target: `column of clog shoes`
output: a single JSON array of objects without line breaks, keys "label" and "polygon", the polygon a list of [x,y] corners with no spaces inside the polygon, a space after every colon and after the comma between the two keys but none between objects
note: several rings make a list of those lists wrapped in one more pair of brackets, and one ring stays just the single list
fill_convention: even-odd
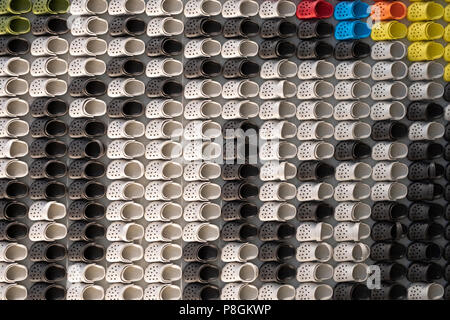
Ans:
[{"label": "column of clog shoes", "polygon": [[[296,281],[300,284],[296,287],[295,300],[327,300],[333,297],[333,288],[325,283],[333,278],[333,267],[331,262],[333,258],[333,248],[329,243],[333,235],[333,226],[326,222],[333,214],[334,209],[329,201],[333,195],[334,189],[328,180],[334,175],[335,168],[329,161],[333,156],[334,148],[330,141],[333,137],[334,127],[329,121],[333,114],[333,107],[331,101],[334,91],[334,87],[329,80],[334,76],[335,66],[329,60],[332,54],[333,49],[329,40],[334,30],[330,17],[333,15],[333,5],[324,1],[317,1],[317,6],[310,7],[304,0],[298,6],[297,17],[300,21],[297,32],[297,36],[300,40],[297,50],[298,66],[297,77],[300,81],[296,92],[296,115],[298,126],[296,134],[297,156],[299,163],[296,174],[292,169],[286,168],[286,180],[294,174],[299,182],[294,183],[299,187],[296,192],[297,208],[296,216],[298,221],[296,231],[295,256],[297,261],[296,266]],[[323,8],[321,12],[317,11],[319,7]]]},{"label": "column of clog shoes", "polygon": [[[444,49],[443,58],[446,62],[443,74],[443,78],[446,83],[444,94],[444,98],[447,102],[450,101],[450,86],[448,83],[450,80],[450,44],[449,46],[450,38],[450,28],[449,24],[450,20],[450,5],[447,3],[444,9],[442,18],[446,23],[443,33],[442,37],[444,41],[445,45]],[[447,121],[449,119],[444,119]]]},{"label": "column of clog shoes", "polygon": [[[425,100],[411,103],[408,108],[407,115],[408,120],[415,121],[410,125],[409,138],[410,142],[408,156],[410,162],[408,177],[410,181],[408,188],[408,198],[411,202],[409,206],[408,215],[410,222],[407,233],[409,242],[406,251],[406,257],[410,262],[409,266],[403,272],[411,283],[408,289],[408,299],[427,300],[433,300],[442,298],[445,289],[439,283],[443,276],[443,270],[439,260],[445,256],[441,243],[444,229],[440,222],[444,215],[444,206],[439,203],[445,191],[441,180],[444,174],[445,163],[441,162],[445,148],[439,138],[444,134],[444,128],[438,121],[442,118],[443,108],[437,103]],[[435,135],[425,134],[427,130],[419,129],[419,125],[433,127]],[[415,139],[418,134],[422,134],[421,139]],[[443,157],[447,160],[445,153]]]},{"label": "column of clog shoes", "polygon": [[407,87],[404,81],[408,72],[408,66],[400,60],[406,56],[406,46],[400,41],[407,36],[407,26],[398,21],[406,17],[407,7],[400,1],[383,1],[374,3],[371,9],[371,19],[375,23],[370,37],[376,42],[372,47],[371,57],[374,62],[372,66],[371,77],[374,82],[371,97],[373,101],[370,112],[370,117],[373,122],[371,138],[375,143],[372,149],[371,158],[375,163],[372,168],[372,179],[374,183],[371,194],[371,198],[374,202],[372,206],[371,218],[374,222],[371,232],[371,239],[376,242],[371,246],[371,258],[380,269],[381,280],[380,287],[371,291],[371,300],[382,300],[389,299],[393,300],[406,298],[406,287],[399,283],[405,276],[405,267],[397,261],[404,257],[405,246],[397,241],[405,237],[407,227],[399,221],[406,217],[407,206],[400,202],[406,197],[407,189],[401,180],[406,178],[408,173],[408,167],[405,161],[407,154],[407,145],[399,141],[407,135],[407,127],[401,120],[406,116],[406,108],[402,101],[407,96]]},{"label": "column of clog shoes", "polygon": [[450,111],[450,55],[450,0],[419,1],[241,0],[4,0],[0,5],[0,271],[0,300],[450,300]]},{"label": "column of clog shoes", "polygon": [[[408,157],[410,161],[408,177],[410,181],[408,188],[408,200],[411,201],[409,208],[408,215],[410,222],[407,232],[409,243],[406,252],[406,256],[410,263],[408,267],[406,276],[410,284],[408,290],[408,299],[433,300],[442,298],[444,289],[440,283],[443,276],[443,269],[439,261],[442,257],[442,247],[440,243],[444,233],[444,228],[439,221],[443,215],[444,207],[438,202],[445,194],[444,184],[440,179],[444,176],[445,166],[440,162],[442,146],[440,139],[444,134],[444,127],[440,122],[443,115],[443,109],[439,101],[442,96],[443,88],[439,83],[427,82],[436,86],[437,95],[433,98],[425,96],[415,100],[411,91],[417,83],[423,88],[428,84],[423,82],[415,82],[414,80],[429,80],[428,76],[424,71],[422,77],[418,79],[417,67],[421,65],[422,70],[426,70],[426,65],[431,62],[413,63],[410,67],[409,77],[412,81],[409,97],[410,102],[407,112],[407,117],[410,122],[408,137],[410,141]],[[442,74],[442,65],[438,64],[435,68]]]},{"label": "column of clog shoes", "polygon": [[28,292],[28,299],[35,300],[62,300],[66,298],[66,265],[67,247],[66,242],[68,231],[64,220],[66,216],[66,198],[67,190],[65,178],[68,170],[65,158],[68,148],[64,138],[68,131],[68,126],[62,117],[68,112],[68,101],[63,97],[67,91],[67,83],[65,79],[68,70],[67,59],[64,55],[68,52],[69,44],[65,38],[68,31],[66,14],[69,6],[68,1],[57,1],[57,7],[51,7],[48,1],[34,1],[31,11],[35,14],[31,23],[31,31],[33,38],[31,45],[30,74],[32,78],[29,88],[31,121],[30,130],[32,140],[29,155],[31,159],[29,170],[29,175],[32,180],[30,184],[29,197],[31,201],[28,217],[31,223],[29,233],[29,239],[33,242],[29,250],[29,258],[31,262],[28,278],[32,284]]},{"label": "column of clog shoes", "polygon": [[[145,76],[148,80],[146,86],[147,104],[145,108],[145,136],[146,140],[145,157],[148,161],[145,168],[145,179],[147,180],[145,188],[145,209],[144,218],[148,223],[145,230],[145,239],[147,246],[144,253],[145,267],[144,281],[148,284],[144,292],[144,300],[179,300],[182,296],[181,284],[183,271],[181,264],[183,250],[181,237],[192,236],[194,232],[189,234],[189,228],[182,229],[180,222],[188,205],[181,202],[183,197],[188,198],[193,195],[189,192],[183,194],[181,182],[183,171],[183,167],[179,160],[182,156],[182,147],[178,140],[183,139],[183,125],[181,119],[183,111],[182,98],[182,74],[185,67],[182,63],[183,46],[181,40],[184,24],[181,20],[184,1],[176,0],[167,1],[147,1],[144,20],[148,21],[145,38],[146,44],[146,54],[149,58],[145,71]],[[196,231],[203,236],[202,230],[208,235],[208,229],[199,227]],[[204,193],[200,187],[192,192],[197,192],[194,197]],[[196,127],[194,131],[201,132],[203,128]]]},{"label": "column of clog shoes", "polygon": [[[259,117],[263,122],[259,130],[260,144],[259,159],[261,163],[259,178],[262,184],[259,191],[259,199],[262,203],[259,209],[258,217],[260,221],[259,239],[263,242],[259,249],[259,259],[261,263],[259,278],[262,282],[259,291],[259,300],[292,300],[296,298],[295,283],[297,273],[295,257],[296,253],[295,228],[296,207],[295,198],[297,192],[296,187],[296,178],[297,168],[293,162],[297,153],[296,141],[297,127],[293,120],[296,113],[295,97],[297,92],[298,59],[295,58],[298,19],[293,18],[298,9],[287,1],[279,3],[277,7],[268,1],[261,3],[259,15],[263,19],[260,35],[262,39],[259,55],[263,60],[259,77],[264,81],[261,86],[259,96],[262,101],[260,106]],[[315,42],[304,40],[298,47],[299,52],[314,52]],[[306,34],[316,29],[307,23],[303,29],[306,40],[312,37]]]},{"label": "column of clog shoes", "polygon": [[[297,75],[297,64],[288,58],[294,57],[296,30],[296,24],[285,19],[295,15],[296,7],[291,2],[281,1],[276,4],[264,0],[259,7],[259,16],[262,20],[260,35],[262,42],[259,49],[259,55],[262,60],[259,76],[262,80],[259,95],[261,102],[259,109],[259,119],[263,121],[259,129],[258,135],[261,142],[259,157],[261,164],[259,175],[261,185],[259,191],[259,199],[262,203],[259,207],[258,214],[259,224],[259,239],[262,243],[259,248],[259,259],[261,263],[259,270],[259,277],[260,283],[258,300],[291,300],[295,298],[295,287],[288,282],[295,278],[296,270],[292,262],[295,255],[295,249],[291,242],[295,234],[295,226],[289,221],[295,218],[296,208],[292,202],[295,197],[296,189],[295,185],[291,183],[296,174],[296,167],[287,160],[294,158],[296,154],[296,147],[292,142],[295,138],[297,128],[289,119],[295,115],[295,104],[291,102],[296,93],[296,85],[291,80]],[[268,49],[267,44],[293,47],[288,56],[265,56],[264,52]],[[286,148],[290,150],[287,154],[279,153],[280,150]]]},{"label": "column of clog shoes", "polygon": [[[257,262],[259,250],[255,244],[258,228],[254,222],[258,213],[258,209],[255,202],[259,189],[255,182],[260,170],[254,161],[258,136],[262,129],[255,122],[259,109],[258,104],[254,101],[261,91],[258,84],[254,81],[259,75],[261,66],[256,57],[260,48],[256,41],[256,36],[261,29],[260,25],[252,21],[262,9],[257,2],[251,1],[247,3],[247,11],[235,6],[236,1],[227,1],[222,7],[222,16],[227,19],[224,23],[223,30],[224,39],[221,54],[224,59],[223,74],[225,81],[222,94],[224,100],[222,108],[223,128],[225,163],[222,168],[222,177],[225,181],[222,191],[222,199],[228,202],[223,202],[222,217],[225,223],[222,228],[221,235],[224,245],[221,249],[221,259],[224,263],[221,273],[221,281],[226,285],[222,288],[221,299],[225,300],[246,299],[254,300],[258,298],[258,288],[255,284],[258,278],[262,281],[268,281],[261,278],[264,266],[258,267]],[[247,26],[245,33],[235,32],[243,27]],[[248,90],[239,90],[240,86]]]},{"label": "column of clog shoes", "polygon": [[70,29],[71,37],[69,48],[69,64],[68,68],[69,84],[69,105],[68,114],[70,118],[68,156],[70,160],[68,170],[69,185],[68,224],[68,236],[69,240],[68,257],[69,262],[68,271],[67,300],[99,300],[104,298],[106,288],[97,282],[104,280],[106,272],[104,264],[106,249],[103,244],[107,232],[112,232],[100,221],[105,217],[106,207],[104,200],[107,187],[98,180],[106,174],[106,163],[102,159],[105,154],[105,143],[101,141],[106,137],[107,124],[98,118],[104,115],[107,109],[105,101],[106,83],[101,77],[105,72],[105,62],[100,58],[107,52],[107,44],[103,37],[108,29],[108,24],[102,16],[107,10],[108,6],[105,0],[71,1],[70,13],[73,18]]},{"label": "column of clog shoes", "polygon": [[[450,198],[446,198],[446,203],[444,207],[443,216],[445,223],[445,227],[444,236],[446,241],[443,247],[443,253],[442,255],[445,262],[443,273],[444,280],[446,281],[445,289],[443,298],[446,300],[450,300]],[[447,193],[449,189],[450,175],[450,167],[448,163],[450,159],[450,155],[447,150],[450,150],[450,145],[449,143],[450,139],[448,134],[450,125],[449,126],[450,114],[450,107],[447,105],[444,109],[444,114],[443,118],[445,123],[446,123],[444,136],[446,141],[444,160],[447,161],[445,168],[445,178],[447,182],[445,189]]]},{"label": "column of clog shoes", "polygon": [[[450,300],[450,199],[447,195],[446,201],[442,215],[445,220],[445,229],[444,231],[445,243],[443,247],[443,253],[442,255],[445,262],[443,273],[444,280],[446,281],[443,298],[446,300]],[[450,166],[448,162],[450,158],[448,150],[450,150],[450,145],[449,143],[450,139],[449,133],[450,107],[447,105],[444,109],[444,121],[446,124],[444,137],[447,142],[445,149],[446,151],[443,158],[447,162],[445,168],[445,178],[447,183],[445,189],[447,193],[449,189],[450,175]]]},{"label": "column of clog shoes", "polygon": [[[370,76],[371,65],[362,60],[369,55],[367,44],[360,39],[366,38],[371,34],[364,31],[367,23],[356,20],[339,22],[334,33],[337,40],[347,40],[338,43],[335,48],[334,55],[337,60],[334,78],[338,81],[334,90],[334,97],[336,101],[333,112],[333,116],[337,123],[334,129],[334,137],[336,141],[334,157],[339,162],[336,167],[334,177],[337,182],[334,192],[334,199],[337,203],[334,212],[334,218],[337,223],[334,227],[333,237],[337,243],[334,248],[333,257],[336,264],[334,268],[333,279],[336,283],[333,294],[333,300],[359,300],[368,299],[369,291],[366,285],[369,269],[367,262],[370,250],[366,242],[370,234],[370,228],[366,221],[370,216],[370,207],[367,203],[371,190],[369,185],[372,169],[366,161],[370,153],[370,142],[371,127],[368,120],[370,109],[368,102],[371,92],[371,88],[367,80]],[[334,15],[336,20],[357,19],[367,18],[370,12],[369,8],[366,3],[356,2],[341,2],[336,5]],[[357,25],[365,32],[355,33]]]},{"label": "column of clog shoes", "polygon": [[366,3],[359,1],[345,1],[341,2],[338,2],[334,11],[334,17],[338,22],[335,27],[334,34],[335,39],[338,41],[334,48],[334,55],[335,59],[339,60],[362,59],[368,56],[370,49],[369,45],[361,40],[370,37],[370,28],[367,23],[359,20],[360,19],[367,18],[369,14],[369,8]]},{"label": "column of clog shoes", "polygon": [[449,24],[450,20],[450,6],[446,0],[447,4],[445,6],[443,15],[442,19],[446,22],[445,27],[443,33],[443,40],[445,41],[445,45],[443,57],[444,59],[447,63],[444,69],[444,73],[443,78],[446,82],[450,81],[450,45],[449,46],[450,38],[450,28]]},{"label": "column of clog shoes", "polygon": [[[29,64],[27,60],[23,59],[23,55],[29,52],[30,42],[19,36],[29,32],[30,26],[28,19],[19,16],[30,11],[32,4],[28,1],[5,1],[0,8],[1,35],[0,40],[0,80],[2,88],[0,94],[0,120],[1,132],[0,143],[1,147],[0,162],[0,183],[1,187],[0,206],[0,300],[24,300],[27,296],[27,288],[22,282],[28,278],[29,274],[27,268],[23,263],[27,256],[29,250],[24,244],[29,230],[23,219],[27,217],[28,205],[22,201],[28,195],[28,185],[24,183],[24,179],[28,174],[28,164],[22,160],[28,153],[28,146],[24,140],[29,131],[29,124],[21,118],[26,116],[29,111],[29,104],[25,95],[28,90],[28,82],[21,77],[29,73]],[[11,6],[14,2],[18,6]],[[32,269],[29,276],[33,275]]]},{"label": "column of clog shoes", "polygon": [[184,284],[183,299],[192,300],[214,300],[220,298],[220,289],[217,284],[220,278],[220,268],[217,263],[220,256],[218,241],[220,234],[220,229],[218,225],[222,210],[219,200],[221,196],[221,187],[217,182],[221,175],[221,145],[213,141],[221,136],[221,125],[216,121],[223,111],[218,99],[222,91],[222,85],[216,80],[222,73],[222,66],[217,60],[221,53],[221,43],[215,39],[222,33],[223,25],[219,22],[222,6],[220,1],[186,1],[184,12],[186,18],[184,34],[186,41],[183,53],[184,57],[184,74],[185,82],[184,95],[185,103],[183,116],[185,121],[184,139],[186,143],[183,156],[185,161],[183,178],[185,183],[183,195],[184,205],[183,218],[186,224],[183,229],[183,259],[186,263],[183,270],[183,278]]},{"label": "column of clog shoes", "polygon": [[[440,103],[445,88],[438,82],[445,70],[438,60],[444,53],[444,48],[440,43],[433,40],[439,40],[444,35],[444,27],[436,21],[443,17],[444,10],[441,4],[433,2],[414,2],[408,8],[407,18],[411,23],[408,28],[408,40],[412,42],[408,48],[408,59],[412,62],[409,66],[408,78],[411,82],[408,89],[408,96],[409,104],[407,108],[406,118],[410,121],[408,130],[409,150],[408,158],[412,161],[409,166],[408,177],[409,181],[407,199],[411,201],[408,212],[408,217],[410,221],[408,228],[403,225],[397,226],[398,234],[407,233],[408,243],[406,258],[411,262],[407,266],[406,278],[409,282],[407,294],[408,299],[434,300],[442,298],[444,289],[440,282],[443,275],[443,269],[438,260],[442,257],[439,240],[443,235],[444,229],[438,220],[442,216],[443,206],[437,202],[444,196],[444,184],[438,180],[444,175],[444,168],[439,160],[440,153],[433,155],[429,153],[420,155],[420,150],[424,151],[424,146],[436,143],[444,134],[444,127],[440,122],[443,115],[443,109]],[[429,248],[425,255],[423,248]]]},{"label": "column of clog shoes", "polygon": [[145,173],[145,167],[141,159],[145,152],[145,145],[137,140],[145,135],[145,124],[137,118],[145,113],[145,105],[142,99],[145,93],[145,82],[137,78],[145,72],[145,66],[142,57],[145,51],[145,42],[137,37],[145,33],[145,24],[136,16],[145,13],[145,1],[140,1],[117,0],[108,2],[106,18],[110,24],[107,33],[112,37],[107,37],[107,52],[106,75],[110,78],[106,79],[108,101],[106,109],[108,120],[107,137],[109,141],[106,151],[108,162],[105,175],[108,180],[106,216],[108,223],[106,238],[109,242],[106,251],[106,259],[107,263],[105,279],[108,284],[105,294],[105,300],[142,300],[145,291],[138,283],[144,278],[145,269],[140,263],[143,259],[146,250],[142,245],[145,233],[145,228],[142,222],[145,211],[144,204],[139,203],[145,194],[145,184],[140,181]]},{"label": "column of clog shoes", "polygon": [[443,108],[437,103],[427,100],[413,102],[408,106],[407,118],[412,121],[409,130],[409,138],[412,142],[409,147],[408,159],[412,161],[409,167],[408,177],[410,181],[408,188],[408,198],[411,202],[408,213],[410,222],[407,233],[409,244],[406,251],[406,257],[410,262],[406,275],[410,284],[408,290],[408,300],[434,300],[442,298],[444,294],[444,287],[439,283],[443,277],[443,267],[439,261],[443,256],[443,247],[440,242],[443,238],[444,228],[440,221],[444,213],[444,206],[439,203],[439,199],[445,194],[444,184],[439,180],[444,176],[445,166],[440,161],[443,148],[440,139],[444,133],[444,127],[438,122],[443,114]]},{"label": "column of clog shoes", "polygon": [[413,62],[418,61],[430,61],[438,59],[442,57],[444,53],[444,47],[439,42],[433,41],[442,38],[444,31],[443,26],[435,21],[441,19],[444,13],[444,9],[442,5],[436,2],[430,1],[426,2],[413,2],[408,7],[407,14],[407,18],[411,23],[408,28],[407,37],[409,41],[412,41],[408,48],[408,52],[407,56],[409,60]]}]

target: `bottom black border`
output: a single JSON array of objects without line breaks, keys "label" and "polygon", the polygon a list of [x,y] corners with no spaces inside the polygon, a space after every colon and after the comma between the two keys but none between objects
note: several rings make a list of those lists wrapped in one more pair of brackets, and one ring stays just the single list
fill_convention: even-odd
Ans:
[{"label": "bottom black border", "polygon": [[72,318],[81,317],[89,320],[97,318],[101,320],[106,319],[141,320],[172,320],[193,319],[197,320],[210,319],[272,319],[283,320],[282,317],[290,317],[289,320],[302,319],[309,317],[323,319],[327,316],[333,320],[346,317],[345,319],[380,316],[391,317],[398,315],[404,318],[410,315],[414,317],[428,310],[437,316],[442,307],[442,314],[447,314],[449,305],[448,301],[438,301],[52,301],[0,301],[0,315],[10,314],[16,317],[25,314],[33,317],[64,320],[68,317]]}]

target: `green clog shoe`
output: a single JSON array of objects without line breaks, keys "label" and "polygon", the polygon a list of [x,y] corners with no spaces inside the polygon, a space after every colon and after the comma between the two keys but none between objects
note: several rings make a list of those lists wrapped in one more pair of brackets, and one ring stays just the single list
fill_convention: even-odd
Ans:
[{"label": "green clog shoe", "polygon": [[36,15],[53,14],[63,14],[68,12],[70,4],[69,0],[37,0],[33,2],[32,12]]},{"label": "green clog shoe", "polygon": [[0,15],[9,14],[19,14],[26,13],[31,11],[32,5],[31,0],[0,0]]},{"label": "green clog shoe", "polygon": [[18,35],[25,34],[29,32],[31,27],[30,21],[26,18],[18,16],[10,16],[6,17],[0,17],[0,35]]}]

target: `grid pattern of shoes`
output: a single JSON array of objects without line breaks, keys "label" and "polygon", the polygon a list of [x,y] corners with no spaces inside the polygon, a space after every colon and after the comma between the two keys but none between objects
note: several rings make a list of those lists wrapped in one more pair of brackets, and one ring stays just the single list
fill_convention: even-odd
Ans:
[{"label": "grid pattern of shoes", "polygon": [[442,1],[237,0],[5,0],[0,3],[0,300],[425,300],[450,299],[450,104],[450,6]]}]

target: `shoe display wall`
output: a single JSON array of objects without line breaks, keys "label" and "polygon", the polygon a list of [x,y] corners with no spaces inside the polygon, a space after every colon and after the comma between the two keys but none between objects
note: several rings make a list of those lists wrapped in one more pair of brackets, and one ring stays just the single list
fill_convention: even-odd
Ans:
[{"label": "shoe display wall", "polygon": [[450,84],[450,5],[442,1],[228,0],[4,0],[0,6],[0,300],[450,300],[450,165]]}]

